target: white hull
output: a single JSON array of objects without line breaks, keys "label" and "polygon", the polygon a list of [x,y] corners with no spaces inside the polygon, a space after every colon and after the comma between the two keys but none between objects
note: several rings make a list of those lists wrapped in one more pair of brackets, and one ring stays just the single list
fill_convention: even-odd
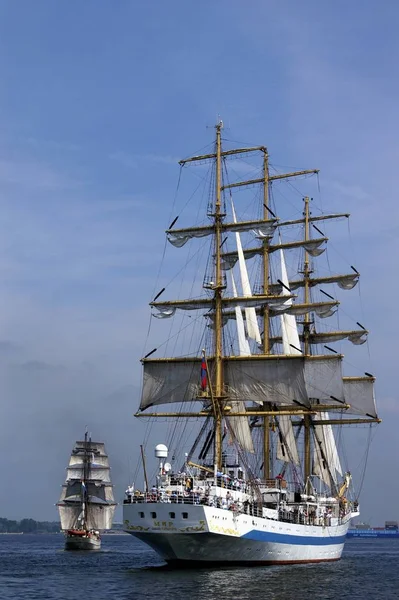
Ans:
[{"label": "white hull", "polygon": [[124,530],[150,545],[167,563],[270,564],[284,564],[332,561],[340,560],[351,515],[348,515],[344,523],[338,524],[337,518],[335,524],[320,526],[284,522],[245,514],[237,514],[232,511],[206,506],[158,503],[149,504],[124,504]]},{"label": "white hull", "polygon": [[101,547],[101,539],[99,538],[89,537],[71,536],[67,534],[65,537],[65,550],[79,550],[77,551],[99,550]]}]

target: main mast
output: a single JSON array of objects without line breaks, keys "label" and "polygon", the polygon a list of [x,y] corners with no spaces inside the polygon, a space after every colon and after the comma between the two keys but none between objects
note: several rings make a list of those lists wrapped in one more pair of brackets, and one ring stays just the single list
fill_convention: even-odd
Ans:
[{"label": "main mast", "polygon": [[215,438],[214,443],[214,459],[215,471],[221,468],[222,458],[222,413],[223,391],[223,365],[222,360],[223,350],[222,327],[222,297],[223,285],[221,263],[221,228],[223,215],[221,208],[221,130],[223,126],[222,120],[216,126],[216,191],[214,219],[215,233],[215,277],[216,283],[214,289],[215,315],[215,335],[214,339],[215,367],[214,413]]}]

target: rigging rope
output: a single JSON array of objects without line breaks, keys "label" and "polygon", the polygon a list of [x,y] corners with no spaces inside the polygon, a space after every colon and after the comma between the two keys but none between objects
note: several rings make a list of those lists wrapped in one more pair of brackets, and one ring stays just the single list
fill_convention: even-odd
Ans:
[{"label": "rigging rope", "polygon": [[361,478],[360,486],[359,486],[356,500],[358,499],[361,493],[363,487],[365,476],[368,459],[371,442],[372,425],[370,423],[369,428],[368,437],[365,454],[364,459],[364,463],[363,470]]}]

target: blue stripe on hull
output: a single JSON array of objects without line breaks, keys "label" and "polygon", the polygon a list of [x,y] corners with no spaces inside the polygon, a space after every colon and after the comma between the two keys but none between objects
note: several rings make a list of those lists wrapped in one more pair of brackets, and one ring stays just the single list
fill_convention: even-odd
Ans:
[{"label": "blue stripe on hull", "polygon": [[242,539],[250,539],[256,541],[277,543],[295,545],[304,545],[321,546],[343,544],[346,538],[346,535],[329,537],[298,536],[286,534],[253,530],[240,537]]}]

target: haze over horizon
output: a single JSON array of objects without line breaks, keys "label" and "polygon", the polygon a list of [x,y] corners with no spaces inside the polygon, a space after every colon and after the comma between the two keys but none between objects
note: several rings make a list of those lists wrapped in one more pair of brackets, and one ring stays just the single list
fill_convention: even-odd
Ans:
[{"label": "haze over horizon", "polygon": [[147,5],[127,0],[119,2],[0,1],[0,56],[2,76],[0,95],[0,381],[2,416],[0,427],[0,468],[4,476],[0,494],[0,517],[57,520],[56,503],[71,448],[88,426],[94,438],[105,442],[110,458],[117,499],[119,503],[135,469],[144,427],[133,415],[139,402],[140,368],[148,326],[149,310],[178,176],[178,160],[213,142],[215,120],[221,115],[230,139],[268,146],[274,164],[300,168],[319,168],[324,208],[351,213],[351,244],[338,248],[360,270],[362,312],[358,318],[369,329],[370,371],[377,376],[377,401],[382,424],[375,429],[361,498],[362,518],[376,524],[399,518],[397,466],[399,406],[395,396],[395,336],[398,332],[395,310],[395,259],[398,254],[399,204],[395,201],[399,86],[397,76],[399,5],[366,0],[361,9],[340,0],[327,6],[313,0],[277,2],[226,0],[196,4],[155,0]]}]

